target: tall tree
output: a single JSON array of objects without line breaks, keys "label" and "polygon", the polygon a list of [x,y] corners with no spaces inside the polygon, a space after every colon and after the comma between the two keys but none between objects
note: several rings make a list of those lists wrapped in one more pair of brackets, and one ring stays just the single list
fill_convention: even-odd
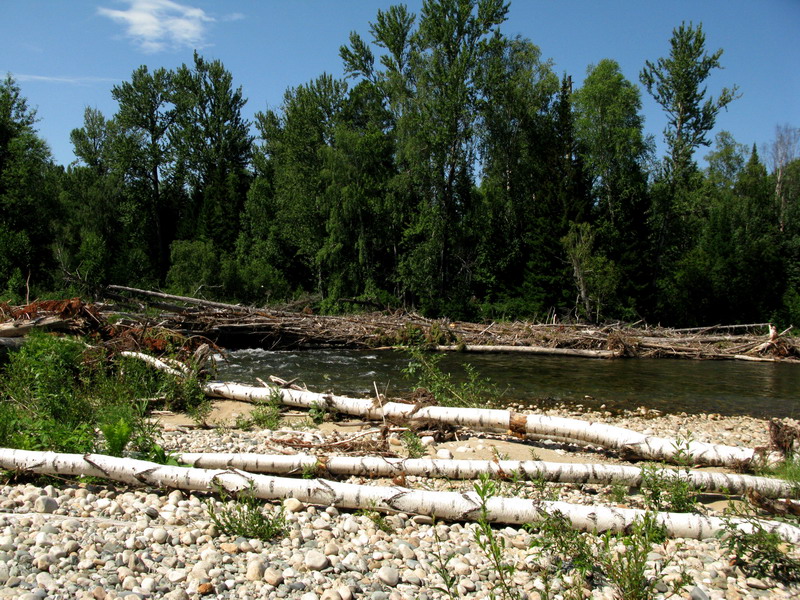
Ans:
[{"label": "tall tree", "polygon": [[717,98],[707,97],[706,82],[713,70],[721,68],[722,48],[708,55],[705,46],[705,35],[701,25],[695,26],[684,22],[672,32],[669,56],[660,58],[654,63],[648,60],[640,73],[641,82],[667,115],[667,124],[664,133],[669,151],[662,164],[662,170],[651,189],[651,226],[653,231],[654,285],[658,290],[652,301],[656,312],[664,312],[679,300],[673,297],[676,267],[682,259],[696,244],[706,209],[700,189],[702,184],[693,155],[697,147],[709,145],[708,135],[715,125],[719,112],[738,97],[737,87],[723,88]]},{"label": "tall tree", "polygon": [[714,127],[718,113],[738,97],[737,86],[722,89],[717,98],[706,97],[705,82],[711,74],[712,70],[722,68],[719,60],[724,50],[719,49],[710,55],[705,50],[705,36],[701,24],[696,27],[684,22],[671,35],[669,57],[659,59],[654,63],[648,60],[640,75],[640,81],[666,113],[668,120],[664,133],[669,149],[664,165],[668,179],[683,182],[693,169],[692,157],[696,147],[709,145],[708,134]]},{"label": "tall tree", "polygon": [[552,109],[559,90],[559,80],[552,70],[552,62],[542,59],[540,49],[528,40],[495,36],[487,44],[478,82],[481,90],[479,132],[483,168],[481,186],[485,204],[483,221],[479,227],[485,232],[480,249],[477,291],[507,316],[547,311],[552,301],[540,280],[549,267],[532,258],[541,238],[559,239],[564,233],[559,231],[561,220],[547,218],[545,184],[551,174],[546,165],[552,152]]},{"label": "tall tree", "polygon": [[[768,154],[775,176],[775,195],[780,204],[779,225],[781,231],[785,231],[788,215],[791,210],[790,206],[791,196],[786,193],[785,176],[787,166],[798,157],[800,150],[800,128],[790,126],[786,124],[776,126],[775,133],[775,139],[768,148]],[[799,202],[795,197],[794,201]]]},{"label": "tall tree", "polygon": [[142,186],[144,227],[153,233],[154,251],[150,258],[162,278],[166,273],[168,258],[168,248],[174,226],[175,199],[170,192],[175,193],[183,186],[180,182],[163,182],[168,175],[175,156],[169,141],[169,134],[174,125],[177,114],[173,100],[173,73],[160,67],[151,73],[144,64],[133,72],[130,80],[112,88],[112,96],[118,103],[119,108],[115,119],[127,134],[128,144],[127,151],[122,154],[127,162],[125,166],[129,179],[136,179]]},{"label": "tall tree", "polygon": [[621,287],[617,292],[618,310],[623,307],[629,311],[625,316],[632,317],[642,307],[634,299],[641,295],[648,281],[650,269],[648,257],[649,233],[647,222],[648,199],[646,166],[652,151],[652,141],[644,136],[639,89],[624,77],[616,61],[605,59],[595,66],[590,66],[582,87],[574,93],[576,135],[581,144],[586,168],[591,179],[594,211],[593,220],[597,233],[596,252],[606,257],[617,266],[621,274],[617,281]]},{"label": "tall tree", "polygon": [[52,226],[56,216],[59,174],[53,164],[49,149],[35,131],[36,114],[28,105],[15,80],[9,75],[0,82],[0,294],[12,299],[20,298],[29,282],[40,286],[46,283],[51,256],[49,247],[52,240]]},{"label": "tall tree", "polygon": [[247,101],[243,96],[241,87],[234,89],[232,75],[219,60],[207,61],[195,51],[193,68],[183,64],[177,71],[174,79],[177,126],[170,131],[170,141],[180,156],[179,160],[186,173],[191,188],[190,210],[182,215],[187,225],[193,224],[190,230],[183,232],[184,237],[200,236],[212,241],[217,248],[230,250],[234,247],[239,228],[238,218],[243,206],[249,182],[248,168],[252,147],[252,138],[249,132],[250,123],[241,115]]}]

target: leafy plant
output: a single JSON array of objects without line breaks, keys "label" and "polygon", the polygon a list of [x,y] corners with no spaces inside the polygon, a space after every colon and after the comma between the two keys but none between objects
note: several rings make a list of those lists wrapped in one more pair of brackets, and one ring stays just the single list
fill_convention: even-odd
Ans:
[{"label": "leafy plant", "polygon": [[130,422],[121,417],[116,421],[111,421],[101,424],[100,428],[106,440],[108,453],[113,456],[121,457],[133,434],[133,428]]},{"label": "leafy plant", "polygon": [[692,512],[696,505],[696,493],[692,485],[686,480],[676,475],[668,475],[653,465],[647,465],[642,468],[642,479],[640,488],[646,507],[654,511]]},{"label": "leafy plant", "polygon": [[[666,539],[666,528],[658,523],[654,514],[646,511],[643,517],[635,521],[627,534],[616,536],[608,532],[601,537],[601,547],[597,556],[599,565],[620,600],[648,600],[655,597],[657,585],[660,579],[659,575],[671,561],[667,556],[664,561],[657,563],[655,576],[649,577],[645,574],[647,567],[647,558],[654,544],[662,544]],[[672,583],[671,592],[676,595],[681,588],[688,584],[691,580],[687,573]]]},{"label": "leafy plant", "polygon": [[260,428],[273,430],[278,428],[280,422],[281,400],[279,393],[273,392],[266,401],[262,400],[257,401],[255,406],[250,415],[251,422]]},{"label": "leafy plant", "polygon": [[543,557],[548,556],[553,567],[566,572],[574,570],[585,579],[590,576],[595,568],[595,560],[593,546],[588,535],[573,528],[566,517],[560,512],[544,514],[541,519],[525,526],[527,530],[539,534],[532,538],[531,544],[535,547],[537,555]]},{"label": "leafy plant", "polygon": [[497,405],[500,395],[496,387],[489,379],[481,378],[475,369],[469,364],[464,365],[466,380],[456,384],[451,374],[442,372],[438,365],[444,356],[443,354],[436,355],[430,354],[417,347],[409,347],[410,359],[408,365],[403,371],[406,377],[416,381],[416,386],[428,389],[439,405],[459,407],[483,407]]},{"label": "leafy plant", "polygon": [[383,514],[374,509],[360,509],[354,512],[354,515],[367,517],[378,529],[387,533],[392,531],[392,527],[388,522]]},{"label": "leafy plant", "polygon": [[455,552],[451,552],[445,556],[442,552],[442,542],[439,535],[435,520],[432,527],[436,543],[434,554],[433,568],[443,581],[444,587],[436,586],[432,586],[431,589],[435,590],[447,595],[452,600],[457,600],[460,596],[457,586],[456,578],[448,567],[450,560],[455,556]]},{"label": "leafy plant", "polygon": [[[785,549],[786,545],[778,533],[765,529],[758,519],[749,515],[738,515],[737,523],[733,521],[732,515],[728,514],[724,518],[726,523],[725,530],[720,534],[723,543],[733,556],[736,563],[747,575],[755,577],[770,577],[785,583],[793,583],[800,582],[800,562],[789,555]],[[740,525],[743,518],[750,531],[745,531]]]},{"label": "leafy plant", "polygon": [[419,458],[427,454],[427,449],[422,443],[420,438],[417,433],[411,430],[406,430],[401,436],[406,448],[409,458]]},{"label": "leafy plant", "polygon": [[224,490],[220,489],[220,499],[223,505],[219,508],[213,500],[206,501],[206,506],[210,519],[220,532],[231,536],[268,541],[286,534],[285,518],[282,507],[272,514],[264,514],[263,505],[254,496],[251,489],[232,500]]},{"label": "leafy plant", "polygon": [[309,410],[309,417],[315,425],[319,425],[326,421],[334,420],[337,416],[336,411],[331,409],[328,405],[323,402],[314,402]]},{"label": "leafy plant", "polygon": [[496,573],[502,597],[506,599],[517,600],[521,598],[520,592],[513,586],[512,580],[516,570],[516,565],[506,562],[504,557],[506,545],[505,537],[496,535],[489,520],[489,514],[487,506],[489,499],[495,495],[497,490],[495,482],[491,480],[488,474],[483,473],[474,485],[474,489],[480,501],[479,510],[479,516],[474,534],[475,542],[488,558]]}]

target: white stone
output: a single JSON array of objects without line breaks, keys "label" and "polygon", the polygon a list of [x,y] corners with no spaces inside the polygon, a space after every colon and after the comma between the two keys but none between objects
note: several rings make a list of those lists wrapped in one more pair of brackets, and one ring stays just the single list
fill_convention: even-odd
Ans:
[{"label": "white stone", "polygon": [[258,581],[263,579],[266,568],[266,564],[263,559],[258,558],[250,561],[247,563],[246,578],[250,581]]},{"label": "white stone", "polygon": [[386,565],[378,569],[377,575],[380,580],[388,586],[392,587],[396,586],[399,580],[399,574],[397,570],[393,567]]},{"label": "white stone", "polygon": [[442,459],[448,459],[448,460],[453,458],[453,454],[452,453],[449,449],[443,448],[438,450],[437,449],[436,456],[437,458]]},{"label": "white stone", "polygon": [[319,571],[327,568],[330,564],[328,557],[316,550],[311,550],[305,555],[304,564],[311,570]]}]

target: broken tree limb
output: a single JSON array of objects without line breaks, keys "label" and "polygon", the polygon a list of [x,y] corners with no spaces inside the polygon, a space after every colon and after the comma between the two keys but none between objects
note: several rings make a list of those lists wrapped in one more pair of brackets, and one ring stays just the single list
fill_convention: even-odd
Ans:
[{"label": "broken tree limb", "polygon": [[172,295],[160,292],[145,290],[123,286],[115,285],[109,285],[108,290],[122,291],[139,295],[159,298],[182,302],[190,304],[239,312],[243,312],[250,313],[258,310],[251,307],[211,301],[190,297]]},{"label": "broken tree limb", "polygon": [[188,373],[182,369],[179,370],[163,361],[150,355],[138,352],[127,351],[123,351],[118,354],[125,357],[132,358],[143,361],[157,369],[165,372],[179,378],[185,378]]},{"label": "broken tree limb", "polygon": [[780,462],[783,458],[777,455],[763,456],[756,450],[694,441],[680,442],[676,440],[647,435],[630,430],[601,423],[535,414],[526,415],[507,410],[429,406],[418,408],[413,405],[390,402],[378,406],[373,401],[287,389],[255,387],[235,383],[209,382],[203,388],[207,395],[228,399],[252,402],[266,399],[277,391],[286,405],[310,408],[315,405],[323,405],[344,414],[357,415],[376,420],[389,419],[401,422],[438,422],[480,430],[490,429],[508,431],[521,435],[528,434],[555,435],[588,444],[616,450],[635,457],[650,460],[676,461],[736,468],[753,464]]},{"label": "broken tree limb", "polygon": [[56,316],[47,316],[33,319],[20,319],[4,323],[0,323],[0,337],[5,338],[22,337],[27,335],[32,331],[38,329],[44,330],[57,328],[66,324],[69,320]]},{"label": "broken tree limb", "polygon": [[[365,509],[428,515],[451,521],[474,521],[482,516],[480,499],[475,492],[449,492],[351,484],[321,479],[307,480],[260,475],[232,469],[216,470],[167,466],[145,461],[94,454],[85,455],[0,449],[0,468],[55,475],[92,476],[131,484],[199,491],[213,491],[221,487],[231,493],[245,491],[261,499],[276,500],[292,497],[306,503],[350,509]],[[537,501],[519,498],[491,497],[486,502],[486,518],[492,522],[514,524],[534,523],[549,514],[561,514],[578,530],[623,532],[645,514],[642,510],[579,505],[562,502]],[[753,532],[758,525],[781,536],[785,540],[794,544],[800,543],[800,528],[783,523],[770,521],[755,522],[744,519],[723,519],[688,513],[656,513],[655,518],[671,536],[701,539],[711,537],[732,527],[747,532]]]},{"label": "broken tree limb", "polygon": [[[298,455],[268,455],[249,453],[178,453],[176,459],[197,468],[234,468],[250,472],[292,476],[313,468],[319,474],[374,477],[391,477],[399,475],[454,479],[476,479],[482,474],[487,474],[496,479],[517,476],[528,479],[542,479],[549,482],[566,483],[620,484],[632,487],[641,487],[643,472],[639,467],[617,465],[565,463],[537,461],[404,458]],[[788,482],[771,478],[693,470],[656,469],[653,474],[661,478],[685,481],[698,491],[725,492],[735,495],[742,495],[749,491],[755,491],[766,498],[785,498],[800,497],[800,488]]]},{"label": "broken tree limb", "polygon": [[449,352],[458,351],[480,353],[526,353],[544,355],[553,355],[574,356],[588,358],[616,358],[620,356],[618,352],[610,350],[596,350],[565,348],[556,348],[537,346],[486,345],[440,345],[433,348],[437,351],[445,351]]}]

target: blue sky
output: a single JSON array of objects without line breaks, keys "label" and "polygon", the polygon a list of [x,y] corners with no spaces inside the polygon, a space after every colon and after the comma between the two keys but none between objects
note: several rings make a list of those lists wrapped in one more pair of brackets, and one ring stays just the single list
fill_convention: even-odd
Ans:
[{"label": "blue sky", "polygon": [[[245,110],[249,119],[256,111],[279,107],[286,88],[307,82],[324,72],[342,75],[338,50],[353,29],[368,38],[369,21],[374,19],[377,9],[396,3],[373,0],[168,0],[0,0],[0,74],[12,73],[30,104],[38,110],[40,135],[48,141],[57,162],[65,165],[74,160],[68,132],[82,125],[84,108],[91,105],[111,117],[117,108],[110,94],[111,86],[127,79],[137,66],[174,68],[191,61],[195,47],[207,59],[221,59],[249,100]],[[506,34],[530,38],[553,63],[557,74],[570,73],[579,86],[589,65],[608,57],[618,61],[626,77],[636,83],[643,63],[666,55],[672,30],[685,20],[703,24],[709,52],[723,47],[723,70],[715,72],[708,84],[710,94],[736,83],[743,95],[718,119],[716,131],[729,130],[740,143],[762,145],[774,139],[774,126],[784,123],[800,127],[800,0],[603,0],[514,0],[503,29]],[[659,107],[643,92],[645,127],[663,150],[662,133],[665,121]],[[422,0],[406,2],[411,11],[418,13]]]}]

